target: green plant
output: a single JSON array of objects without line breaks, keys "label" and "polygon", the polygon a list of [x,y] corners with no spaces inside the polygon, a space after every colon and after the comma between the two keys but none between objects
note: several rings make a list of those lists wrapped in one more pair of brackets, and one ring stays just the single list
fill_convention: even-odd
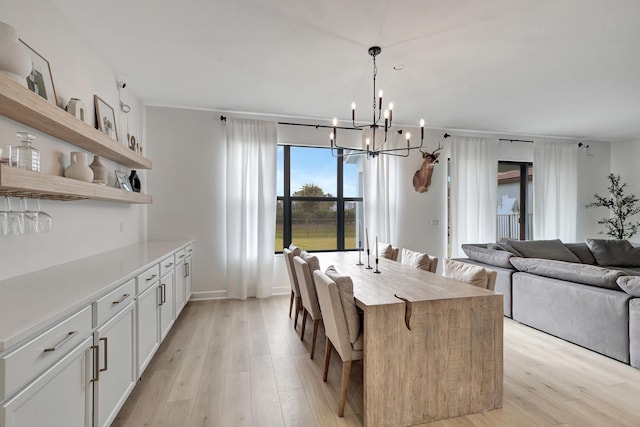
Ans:
[{"label": "green plant", "polygon": [[[640,226],[640,222],[633,222],[629,221],[630,217],[640,213],[640,207],[635,206],[639,199],[634,195],[624,195],[624,189],[627,185],[625,182],[621,183],[621,177],[612,173],[608,177],[610,184],[608,188],[610,196],[604,197],[594,193],[595,201],[585,205],[586,208],[595,207],[605,207],[610,210],[610,217],[600,219],[598,223],[607,227],[607,235],[616,239],[627,239],[632,237],[637,231]],[[599,233],[604,235],[604,232]]]}]

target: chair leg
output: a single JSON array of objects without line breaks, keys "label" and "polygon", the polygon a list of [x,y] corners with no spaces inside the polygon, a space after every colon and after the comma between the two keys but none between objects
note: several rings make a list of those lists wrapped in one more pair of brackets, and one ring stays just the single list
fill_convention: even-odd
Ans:
[{"label": "chair leg", "polygon": [[294,298],[295,295],[292,289],[291,294],[290,303],[289,312],[289,316],[291,319],[291,315],[293,306]]},{"label": "chair leg", "polygon": [[332,345],[329,339],[330,338],[326,338],[325,355],[325,363],[323,377],[323,381],[325,382],[327,381],[329,365],[330,363],[330,358],[332,349]]},{"label": "chair leg", "polygon": [[305,327],[308,313],[304,308],[303,311],[302,325],[301,332],[301,341],[303,341],[304,337]]},{"label": "chair leg", "polygon": [[341,386],[339,406],[338,413],[339,417],[343,417],[344,413],[344,406],[345,408],[347,390],[349,382],[350,373],[352,361],[343,361],[343,369],[342,373]]},{"label": "chair leg", "polygon": [[316,319],[315,318],[313,327],[312,344],[310,354],[310,359],[313,359],[315,350],[317,336],[319,323],[320,319]]},{"label": "chair leg", "polygon": [[301,298],[296,296],[295,301],[295,308],[294,325],[294,329],[298,328],[297,327],[298,321],[298,316],[300,312],[301,308]]}]

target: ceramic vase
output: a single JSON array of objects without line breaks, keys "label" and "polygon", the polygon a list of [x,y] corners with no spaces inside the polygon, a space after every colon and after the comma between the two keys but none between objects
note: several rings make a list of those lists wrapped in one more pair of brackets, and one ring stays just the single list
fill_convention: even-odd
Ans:
[{"label": "ceramic vase", "polygon": [[66,177],[86,182],[92,182],[93,178],[93,172],[88,164],[88,157],[86,153],[82,152],[71,152],[70,156],[71,160],[71,165],[65,169],[64,175]]},{"label": "ceramic vase", "polygon": [[133,192],[140,192],[141,188],[141,184],[138,176],[136,170],[132,170],[129,177],[129,180],[131,184]]},{"label": "ceramic vase", "polygon": [[80,99],[76,98],[71,98],[66,107],[66,111],[73,115],[84,122],[86,115],[86,108],[84,104]]},{"label": "ceramic vase", "polygon": [[32,62],[26,46],[19,42],[17,34],[14,28],[6,23],[0,22],[0,71],[22,85],[26,87],[26,78],[30,73],[32,69]]},{"label": "ceramic vase", "polygon": [[94,155],[94,161],[88,166],[93,172],[93,183],[101,185],[107,185],[107,177],[106,170],[104,166],[101,162],[99,156]]}]

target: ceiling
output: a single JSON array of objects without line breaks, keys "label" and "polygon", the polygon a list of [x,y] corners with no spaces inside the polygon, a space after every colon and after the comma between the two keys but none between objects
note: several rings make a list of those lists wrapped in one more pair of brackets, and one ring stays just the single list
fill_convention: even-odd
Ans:
[{"label": "ceiling", "polygon": [[416,124],[423,116],[428,127],[613,141],[640,139],[640,0],[341,0],[185,0],[179,1],[111,0],[108,4],[83,0],[52,0],[73,25],[147,104],[173,106],[309,118],[313,120],[349,119],[352,100],[358,104],[358,118],[364,121],[371,117],[372,63],[367,51],[372,44],[383,47],[378,59],[378,87],[385,90],[385,99],[394,102],[394,122]]}]

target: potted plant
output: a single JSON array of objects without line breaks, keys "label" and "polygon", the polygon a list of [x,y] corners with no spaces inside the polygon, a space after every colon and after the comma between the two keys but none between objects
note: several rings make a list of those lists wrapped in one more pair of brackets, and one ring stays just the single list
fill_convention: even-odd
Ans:
[{"label": "potted plant", "polygon": [[[617,239],[628,239],[635,235],[640,226],[640,222],[633,222],[629,219],[640,212],[640,207],[636,206],[639,199],[634,195],[624,195],[624,188],[628,185],[621,181],[621,176],[610,173],[608,177],[610,183],[608,188],[609,192],[609,196],[601,196],[594,193],[594,201],[585,205],[586,208],[595,207],[606,207],[610,212],[610,217],[599,219],[598,224],[605,225],[608,230],[606,234],[611,237]],[[604,232],[599,233],[604,235]]]}]

